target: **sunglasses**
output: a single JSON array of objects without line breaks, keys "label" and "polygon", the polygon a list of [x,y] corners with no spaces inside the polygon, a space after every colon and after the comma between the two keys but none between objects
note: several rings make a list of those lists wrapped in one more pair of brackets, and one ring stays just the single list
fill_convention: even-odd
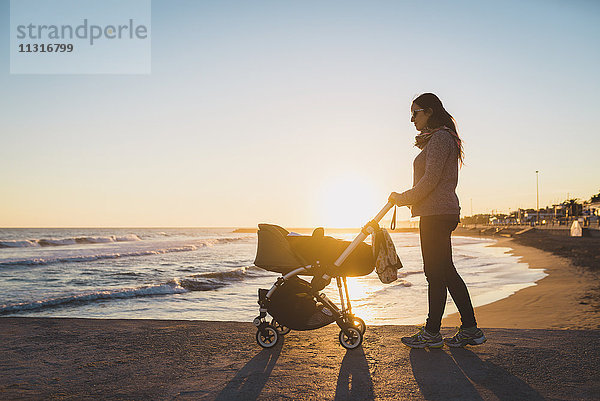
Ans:
[{"label": "sunglasses", "polygon": [[415,109],[417,110],[413,110],[411,113],[411,119],[414,119],[416,115],[417,112],[423,111],[426,109]]}]

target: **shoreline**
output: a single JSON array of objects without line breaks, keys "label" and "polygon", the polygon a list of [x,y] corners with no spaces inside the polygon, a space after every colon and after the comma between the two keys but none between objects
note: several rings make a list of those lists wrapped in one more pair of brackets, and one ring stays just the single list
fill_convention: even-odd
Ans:
[{"label": "shoreline", "polygon": [[[520,262],[527,263],[530,269],[543,269],[547,275],[532,286],[524,288],[505,298],[485,305],[475,307],[475,314],[479,327],[486,328],[552,329],[600,329],[600,310],[597,304],[597,275],[588,268],[575,266],[569,259],[529,246],[519,244],[513,238],[493,237],[498,241],[490,246],[510,248],[509,253],[520,258]],[[460,319],[458,313],[453,313],[442,320],[442,326],[460,326]]]},{"label": "shoreline", "polygon": [[[458,229],[453,235],[479,239],[483,238],[494,239],[496,243],[487,245],[508,248],[507,252],[518,258],[519,262],[527,263],[529,268],[542,270],[548,275],[527,287],[510,294],[497,294],[506,297],[474,308],[479,327],[488,328],[595,329],[600,329],[600,289],[597,284],[600,271],[594,263],[600,257],[595,247],[600,245],[600,238],[571,238],[557,235],[553,233],[532,231],[522,235],[510,237],[508,233],[484,234],[470,230]],[[458,314],[454,313],[443,318],[442,325],[447,326],[459,326],[460,322]],[[418,301],[424,304],[426,316],[426,296]],[[171,319],[171,316],[163,316],[162,319]],[[546,249],[559,254],[553,254]],[[564,258],[565,253],[570,258]]]}]

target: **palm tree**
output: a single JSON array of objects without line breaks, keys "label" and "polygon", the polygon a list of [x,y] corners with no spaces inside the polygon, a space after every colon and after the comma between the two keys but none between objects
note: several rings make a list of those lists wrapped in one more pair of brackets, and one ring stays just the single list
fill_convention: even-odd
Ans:
[{"label": "palm tree", "polygon": [[573,198],[575,199],[570,199],[562,203],[566,209],[569,217],[576,217],[580,215],[582,211],[583,207],[584,206],[576,201],[580,200],[577,198]]}]

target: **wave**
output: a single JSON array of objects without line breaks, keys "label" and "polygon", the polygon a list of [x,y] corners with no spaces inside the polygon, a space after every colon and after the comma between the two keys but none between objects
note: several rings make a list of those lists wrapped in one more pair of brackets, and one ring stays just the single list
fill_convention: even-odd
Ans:
[{"label": "wave", "polygon": [[180,286],[175,281],[160,285],[133,288],[98,291],[93,292],[48,299],[31,302],[4,305],[0,307],[0,315],[15,313],[26,311],[32,311],[73,304],[79,304],[88,303],[101,300],[120,299],[176,294],[188,292],[187,290]]},{"label": "wave", "polygon": [[204,291],[217,289],[228,285],[236,281],[241,281],[247,278],[268,276],[264,270],[253,266],[250,266],[223,272],[200,273],[190,276],[193,279],[182,279],[178,281],[179,285],[190,291]]},{"label": "wave", "polygon": [[188,245],[177,247],[160,249],[144,250],[119,252],[88,255],[74,255],[53,257],[41,258],[14,259],[10,260],[0,261],[0,265],[6,266],[25,265],[43,265],[57,263],[84,262],[105,259],[114,259],[124,257],[142,256],[163,254],[173,252],[183,252],[196,250],[198,247],[194,245]]},{"label": "wave", "polygon": [[250,266],[222,272],[199,273],[191,276],[189,276],[195,278],[209,279],[226,280],[241,280],[248,276],[263,276],[266,274],[260,274],[267,272],[260,268],[253,266]]},{"label": "wave", "polygon": [[397,275],[398,278],[403,278],[409,275],[418,274],[423,274],[423,271],[399,271]]},{"label": "wave", "polygon": [[216,239],[207,239],[194,241],[190,244],[165,247],[165,243],[150,244],[157,246],[163,246],[163,248],[151,248],[147,246],[143,249],[130,249],[116,252],[108,250],[104,250],[100,253],[90,253],[92,250],[82,254],[75,254],[70,249],[71,254],[59,255],[42,256],[23,258],[14,258],[0,259],[0,266],[16,266],[23,265],[27,266],[46,265],[56,263],[63,263],[86,262],[105,259],[113,259],[125,257],[132,257],[154,255],[164,254],[174,252],[183,252],[194,251],[203,247],[211,247],[215,245],[247,240],[244,238],[218,238]]},{"label": "wave", "polygon": [[224,237],[226,238],[222,238],[206,239],[202,240],[203,243],[210,246],[210,245],[225,244],[235,242],[243,242],[252,241],[256,238],[252,237],[234,237],[232,238],[228,237]]},{"label": "wave", "polygon": [[[390,284],[380,288],[375,293],[378,297],[382,297],[386,295],[383,294],[395,293],[400,287],[411,287],[413,286],[412,282],[409,281],[404,279],[399,276],[397,280]],[[377,298],[376,296],[375,299]]]},{"label": "wave", "polygon": [[3,240],[5,241],[0,241],[0,248],[17,248],[32,247],[39,246],[39,245],[36,240]]},{"label": "wave", "polygon": [[111,290],[103,290],[24,303],[19,303],[0,306],[0,315],[39,310],[77,304],[81,304],[114,299],[123,299],[178,294],[196,291],[212,291],[228,285],[235,281],[243,280],[248,277],[254,277],[265,276],[264,271],[253,266],[249,266],[225,272],[205,273],[193,275],[191,279],[174,279],[164,284]]},{"label": "wave", "polygon": [[141,241],[141,240],[136,234],[127,234],[118,236],[114,235],[108,236],[87,236],[77,237],[61,238],[57,239],[53,238],[48,238],[24,240],[4,240],[0,241],[0,248],[10,248],[33,247],[45,247],[60,246],[80,244],[87,244],[110,243],[118,242]]}]

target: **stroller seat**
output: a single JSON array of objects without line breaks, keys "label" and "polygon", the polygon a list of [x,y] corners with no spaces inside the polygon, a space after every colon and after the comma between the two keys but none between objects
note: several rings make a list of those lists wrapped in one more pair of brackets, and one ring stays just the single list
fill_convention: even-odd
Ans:
[{"label": "stroller seat", "polygon": [[268,224],[259,224],[258,237],[258,247],[254,265],[270,271],[285,274],[299,267],[313,266],[307,270],[306,275],[321,275],[325,273],[332,277],[355,277],[367,275],[373,271],[375,264],[371,246],[363,242],[358,246],[339,268],[333,265],[336,260],[349,245],[349,241],[340,240],[329,236],[325,236],[322,228],[315,229],[312,235],[292,235],[286,230],[280,226]]}]

